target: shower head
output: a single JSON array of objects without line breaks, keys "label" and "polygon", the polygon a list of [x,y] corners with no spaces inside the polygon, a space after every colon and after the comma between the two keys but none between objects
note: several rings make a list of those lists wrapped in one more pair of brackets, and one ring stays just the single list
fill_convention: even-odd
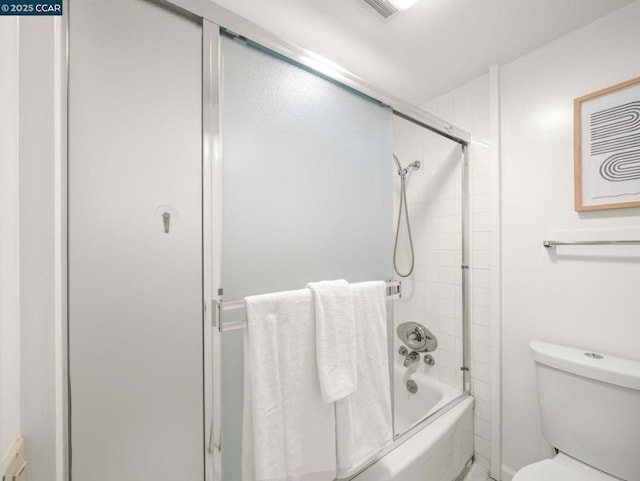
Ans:
[{"label": "shower head", "polygon": [[397,172],[401,177],[405,177],[411,170],[418,170],[421,166],[421,165],[420,161],[415,161],[407,165],[407,167],[403,168],[402,167],[398,158],[394,153],[393,155],[394,159],[398,168]]},{"label": "shower head", "polygon": [[420,161],[414,161],[407,166],[407,170],[411,168],[411,169],[415,170],[419,170],[421,166],[421,165]]}]

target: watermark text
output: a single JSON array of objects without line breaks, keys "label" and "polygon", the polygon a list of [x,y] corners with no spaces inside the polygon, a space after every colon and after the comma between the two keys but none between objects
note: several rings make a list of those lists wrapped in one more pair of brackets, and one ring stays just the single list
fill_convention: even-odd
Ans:
[{"label": "watermark text", "polygon": [[16,16],[25,15],[41,16],[62,15],[63,11],[62,6],[62,0],[0,0],[0,15],[12,15]]}]

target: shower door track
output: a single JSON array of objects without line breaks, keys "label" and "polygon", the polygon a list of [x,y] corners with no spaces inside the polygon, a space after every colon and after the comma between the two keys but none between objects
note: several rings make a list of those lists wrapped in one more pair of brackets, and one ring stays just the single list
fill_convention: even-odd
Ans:
[{"label": "shower door track", "polygon": [[209,0],[159,0],[172,5],[195,15],[239,36],[247,39],[325,77],[344,85],[379,102],[392,108],[394,113],[404,118],[465,146],[470,143],[471,138],[469,133],[421,109],[390,94],[381,91],[353,74],[321,56],[289,42],[275,35],[262,27]]}]

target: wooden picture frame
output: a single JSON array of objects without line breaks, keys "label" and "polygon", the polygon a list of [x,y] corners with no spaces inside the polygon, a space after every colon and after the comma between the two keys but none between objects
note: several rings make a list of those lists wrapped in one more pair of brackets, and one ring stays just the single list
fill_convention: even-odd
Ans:
[{"label": "wooden picture frame", "polygon": [[575,211],[587,211],[640,206],[640,77],[574,99],[574,161]]}]

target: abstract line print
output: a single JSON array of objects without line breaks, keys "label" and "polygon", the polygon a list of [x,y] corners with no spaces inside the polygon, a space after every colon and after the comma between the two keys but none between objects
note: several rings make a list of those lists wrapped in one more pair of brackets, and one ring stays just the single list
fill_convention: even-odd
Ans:
[{"label": "abstract line print", "polygon": [[615,197],[623,195],[632,195],[640,193],[640,99],[634,99],[615,106],[594,111],[590,115],[590,154],[592,158],[594,167],[598,166],[597,173],[592,179],[592,193],[594,198],[605,197]]}]

